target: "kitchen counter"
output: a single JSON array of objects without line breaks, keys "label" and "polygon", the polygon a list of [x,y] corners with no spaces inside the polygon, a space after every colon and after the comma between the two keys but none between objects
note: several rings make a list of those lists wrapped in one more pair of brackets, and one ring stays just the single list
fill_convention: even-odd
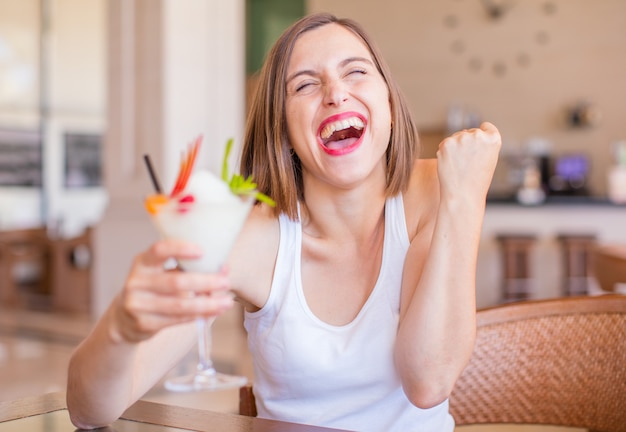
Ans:
[{"label": "kitchen counter", "polygon": [[[502,266],[502,257],[496,236],[504,234],[518,234],[535,236],[536,240],[532,248],[530,263],[534,298],[547,298],[560,296],[564,266],[559,236],[564,234],[569,235],[594,235],[598,244],[626,244],[626,205],[617,205],[606,199],[595,197],[561,197],[550,197],[545,203],[538,205],[523,205],[512,199],[488,200],[485,215],[479,248],[477,272],[477,303],[479,307],[492,306],[500,301]],[[599,289],[594,279],[590,280],[592,288]]]},{"label": "kitchen counter", "polygon": [[617,204],[608,199],[608,197],[594,196],[559,195],[551,195],[547,196],[544,202],[533,205],[520,204],[514,196],[508,195],[510,196],[488,196],[487,201],[487,205],[514,205],[526,207],[534,207],[550,205],[578,205],[599,206],[622,207],[626,207],[624,204]]}]

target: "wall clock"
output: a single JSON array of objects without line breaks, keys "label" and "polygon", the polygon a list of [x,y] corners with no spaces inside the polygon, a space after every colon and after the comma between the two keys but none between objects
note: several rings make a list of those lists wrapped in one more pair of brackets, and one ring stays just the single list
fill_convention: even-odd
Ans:
[{"label": "wall clock", "polygon": [[557,0],[449,0],[450,5],[442,21],[445,30],[451,38],[449,48],[450,52],[461,59],[471,71],[491,73],[500,77],[505,76],[512,68],[528,68],[532,63],[533,55],[539,50],[549,45],[551,40],[550,30],[558,13]]}]

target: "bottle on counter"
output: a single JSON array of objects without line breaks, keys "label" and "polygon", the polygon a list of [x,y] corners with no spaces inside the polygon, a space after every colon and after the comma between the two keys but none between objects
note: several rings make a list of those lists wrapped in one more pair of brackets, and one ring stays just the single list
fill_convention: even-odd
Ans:
[{"label": "bottle on counter", "polygon": [[615,163],[609,170],[607,175],[608,187],[608,198],[613,202],[617,204],[626,204],[626,139],[613,143],[613,150],[615,157]]},{"label": "bottle on counter", "polygon": [[532,137],[525,142],[525,156],[522,161],[522,178],[521,184],[516,194],[517,201],[521,204],[526,205],[536,205],[544,202],[548,191],[548,184],[550,171],[549,160],[549,155],[553,144],[548,139],[541,137]]},{"label": "bottle on counter", "polygon": [[546,199],[546,195],[542,185],[541,176],[541,172],[536,159],[532,158],[528,158],[523,169],[523,178],[521,187],[518,190],[516,196],[518,203],[525,205],[535,205],[543,203]]}]

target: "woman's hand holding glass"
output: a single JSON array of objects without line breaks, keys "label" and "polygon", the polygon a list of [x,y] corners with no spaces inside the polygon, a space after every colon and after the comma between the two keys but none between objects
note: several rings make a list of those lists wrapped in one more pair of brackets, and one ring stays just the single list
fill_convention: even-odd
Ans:
[{"label": "woman's hand holding glass", "polygon": [[180,259],[199,259],[202,254],[201,249],[195,244],[178,240],[160,240],[135,258],[121,295],[117,299],[116,327],[113,332],[119,339],[129,342],[138,342],[149,338],[167,327],[192,321],[199,317],[208,318],[217,316],[229,309],[233,304],[233,297],[229,290],[228,278],[224,271],[213,273],[186,272],[175,269],[167,270],[167,264]]},{"label": "woman's hand holding glass", "polygon": [[[145,199],[144,204],[155,226],[163,238],[170,241],[158,243],[139,259],[134,268],[147,266],[148,271],[138,273],[142,276],[125,291],[140,294],[145,287],[150,286],[155,267],[163,268],[169,259],[173,259],[181,272],[172,272],[165,284],[153,284],[154,292],[162,295],[145,299],[139,294],[124,302],[133,310],[143,312],[154,308],[166,311],[166,317],[159,315],[141,314],[142,320],[135,320],[138,334],[153,332],[165,324],[175,324],[177,320],[186,320],[191,314],[197,324],[199,360],[194,374],[180,376],[166,381],[165,388],[175,391],[212,390],[243,385],[248,380],[244,377],[227,375],[216,372],[211,359],[211,325],[218,312],[232,304],[225,281],[220,279],[229,254],[257,198],[273,205],[272,199],[256,191],[256,185],[250,176],[246,178],[237,174],[229,175],[228,157],[233,144],[232,139],[227,142],[223,160],[221,178],[206,170],[193,170],[203,137],[199,135],[182,156],[178,174],[170,194],[163,194],[159,182],[148,157],[144,157],[156,191]],[[203,250],[186,250],[185,242],[195,242]]]}]

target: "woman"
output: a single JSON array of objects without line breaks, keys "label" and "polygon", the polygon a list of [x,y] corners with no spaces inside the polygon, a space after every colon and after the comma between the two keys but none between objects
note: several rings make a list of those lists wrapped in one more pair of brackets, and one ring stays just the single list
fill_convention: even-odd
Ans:
[{"label": "woman", "polygon": [[[94,330],[73,355],[69,370],[68,403],[73,423],[84,428],[109,424],[159,380],[192,346],[195,333],[192,321],[197,315],[215,316],[233,305],[225,290],[231,289],[246,308],[245,325],[254,362],[254,385],[259,416],[359,431],[453,431],[454,425],[446,400],[472,352],[475,334],[475,267],[486,196],[502,140],[492,124],[454,134],[441,143],[436,160],[418,160],[417,136],[409,111],[377,48],[356,23],[321,13],[303,18],[284,33],[268,56],[247,128],[241,172],[254,175],[260,190],[278,202],[275,210],[260,204],[253,209],[224,271],[219,274],[165,272],[162,265],[170,258],[194,258],[202,254],[195,245],[162,240],[136,258],[123,289]],[[206,294],[194,299],[179,294],[189,292]]]}]

